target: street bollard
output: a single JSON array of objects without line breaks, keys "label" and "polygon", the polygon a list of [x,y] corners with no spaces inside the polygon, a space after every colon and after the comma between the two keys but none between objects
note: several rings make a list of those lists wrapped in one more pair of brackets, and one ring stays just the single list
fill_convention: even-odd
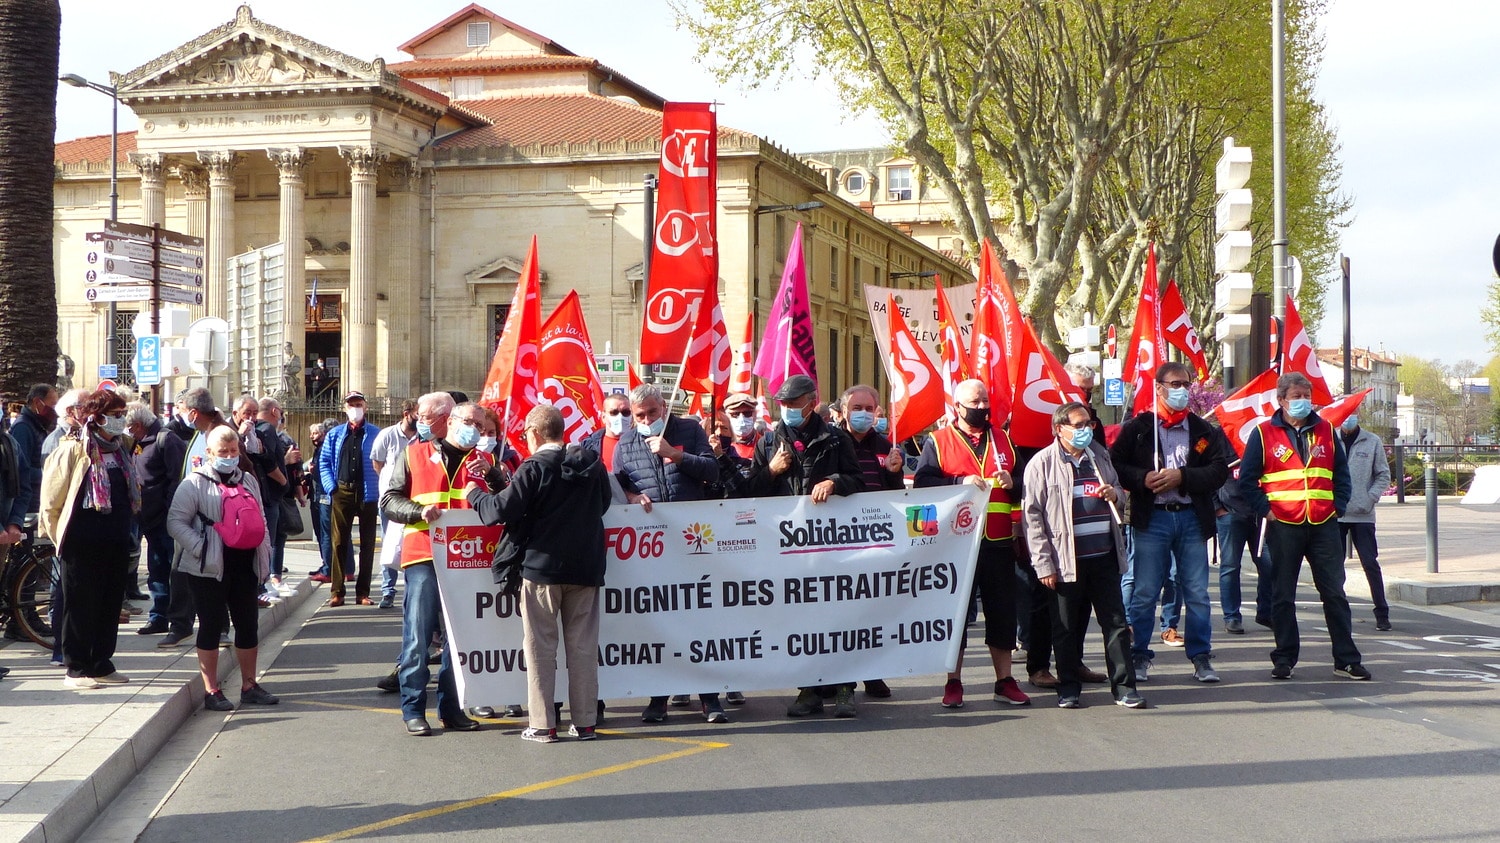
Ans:
[{"label": "street bollard", "polygon": [[1406,501],[1404,468],[1405,466],[1405,454],[1403,445],[1397,444],[1394,448],[1394,466],[1393,475],[1396,479],[1396,502],[1403,505]]},{"label": "street bollard", "polygon": [[1437,472],[1436,467],[1430,455],[1424,455],[1425,468],[1424,473],[1426,529],[1426,568],[1428,573],[1438,573],[1438,543]]}]

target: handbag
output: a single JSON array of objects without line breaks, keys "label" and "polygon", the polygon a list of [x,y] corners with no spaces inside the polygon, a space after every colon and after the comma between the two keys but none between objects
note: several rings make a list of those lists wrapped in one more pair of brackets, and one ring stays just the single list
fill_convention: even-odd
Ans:
[{"label": "handbag", "polygon": [[304,521],[295,497],[283,497],[280,502],[280,515],[279,532],[284,536],[293,536],[301,534],[305,529]]}]

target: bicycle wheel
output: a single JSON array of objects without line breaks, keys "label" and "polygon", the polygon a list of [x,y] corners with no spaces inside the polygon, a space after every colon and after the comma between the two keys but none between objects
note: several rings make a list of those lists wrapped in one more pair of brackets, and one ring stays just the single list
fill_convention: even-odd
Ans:
[{"label": "bicycle wheel", "polygon": [[50,554],[39,559],[33,556],[21,563],[10,585],[10,602],[12,617],[26,636],[38,645],[51,652],[54,645],[54,632],[48,621],[53,591],[57,584],[57,558]]}]

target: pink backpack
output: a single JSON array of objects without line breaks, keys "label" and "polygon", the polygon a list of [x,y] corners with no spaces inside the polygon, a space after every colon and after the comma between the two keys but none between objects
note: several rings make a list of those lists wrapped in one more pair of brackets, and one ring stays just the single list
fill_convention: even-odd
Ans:
[{"label": "pink backpack", "polygon": [[266,535],[266,524],[261,507],[243,483],[235,486],[220,484],[222,507],[222,519],[213,525],[226,547],[237,549],[249,549],[258,547]]}]

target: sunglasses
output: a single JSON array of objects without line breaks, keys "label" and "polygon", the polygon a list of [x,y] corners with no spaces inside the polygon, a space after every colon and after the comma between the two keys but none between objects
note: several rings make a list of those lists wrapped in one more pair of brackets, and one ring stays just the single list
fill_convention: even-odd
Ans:
[{"label": "sunglasses", "polygon": [[1158,382],[1170,388],[1185,388],[1191,386],[1191,381],[1181,380],[1176,380],[1172,381],[1160,381]]}]

